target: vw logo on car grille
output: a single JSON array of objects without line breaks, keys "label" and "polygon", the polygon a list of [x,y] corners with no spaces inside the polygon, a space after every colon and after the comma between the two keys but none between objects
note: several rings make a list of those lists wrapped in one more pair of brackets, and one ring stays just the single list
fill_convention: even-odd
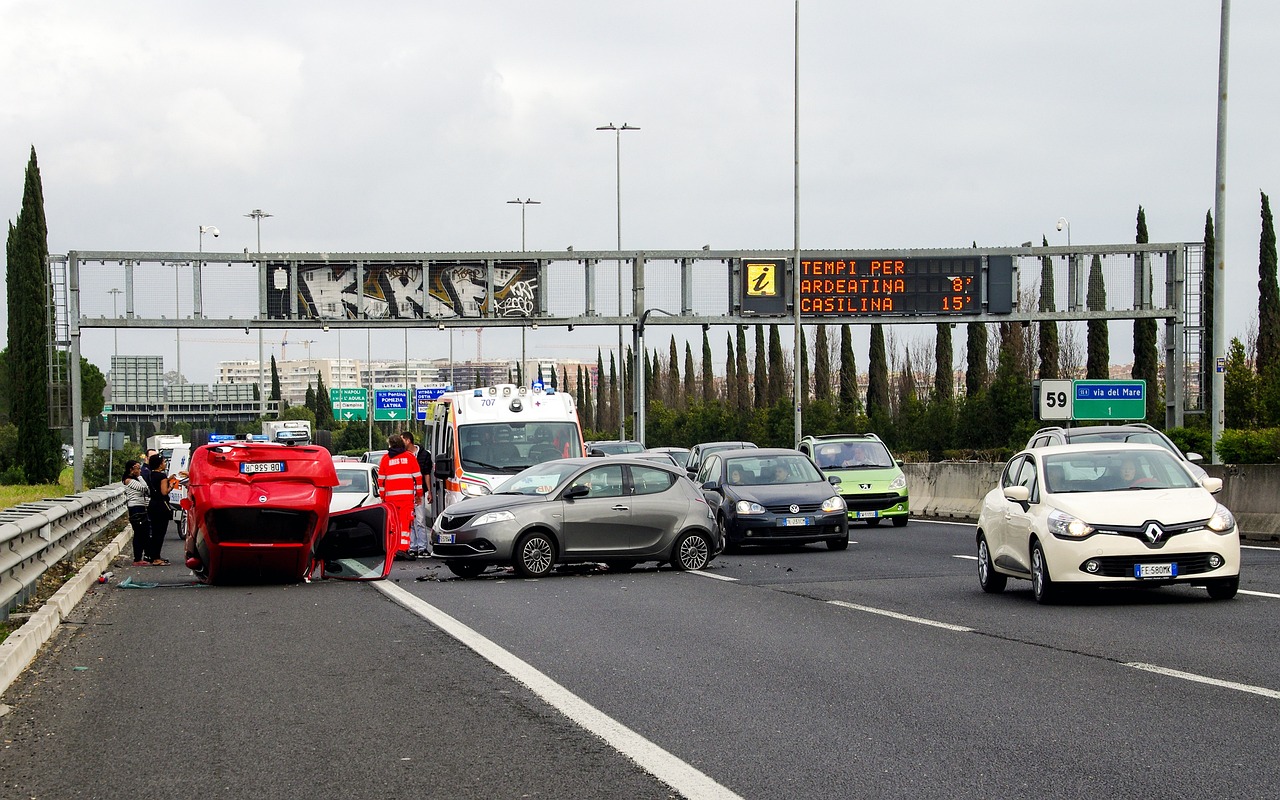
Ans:
[{"label": "vw logo on car grille", "polygon": [[797,504],[792,504],[789,508],[790,513],[798,513],[800,509]]},{"label": "vw logo on car grille", "polygon": [[1155,523],[1151,523],[1145,528],[1144,533],[1150,542],[1154,543],[1160,541],[1164,533],[1161,527]]}]

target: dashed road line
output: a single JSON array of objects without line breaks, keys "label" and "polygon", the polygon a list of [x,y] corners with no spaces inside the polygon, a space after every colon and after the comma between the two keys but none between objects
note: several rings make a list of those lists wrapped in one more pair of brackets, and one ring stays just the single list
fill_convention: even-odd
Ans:
[{"label": "dashed road line", "polygon": [[1196,674],[1138,662],[1131,662],[1123,665],[1131,668],[1185,680],[1254,694],[1275,699],[1280,699],[1280,691],[1252,685],[1212,678]]},{"label": "dashed road line", "polygon": [[957,632],[974,632],[973,628],[903,614],[882,609],[834,600],[828,600],[829,604],[837,606],[893,618],[914,623],[940,628]]},{"label": "dashed road line", "polygon": [[692,571],[688,571],[684,574],[695,575],[701,577],[727,582],[738,582],[740,579],[729,576],[718,575],[701,570],[694,570]]},{"label": "dashed road line", "polygon": [[1246,590],[1238,590],[1238,594],[1241,594],[1254,596],[1271,598],[1280,599],[1280,594]]}]

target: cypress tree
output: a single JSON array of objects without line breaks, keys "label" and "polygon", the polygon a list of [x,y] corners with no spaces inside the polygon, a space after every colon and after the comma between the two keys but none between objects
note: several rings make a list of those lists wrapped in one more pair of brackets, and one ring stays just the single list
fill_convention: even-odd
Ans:
[{"label": "cypress tree", "polygon": [[[281,388],[280,381],[276,359],[273,354],[271,357],[271,392],[269,399],[279,402],[281,399]],[[178,380],[181,381],[180,375]]]},{"label": "cypress tree", "polygon": [[786,398],[788,394],[788,389],[785,372],[785,363],[777,324],[770,324],[769,331],[767,404],[771,406],[775,403]]},{"label": "cypress tree", "polygon": [[953,365],[954,353],[951,324],[946,322],[936,324],[935,351],[935,360],[936,364],[933,391],[933,398],[939,400],[951,400],[954,396],[954,384]]},{"label": "cypress tree", "polygon": [[805,331],[801,327],[800,336],[800,363],[798,372],[800,384],[799,384],[801,403],[803,407],[807,407],[811,398],[810,370],[807,337]]},{"label": "cypress tree", "polygon": [[595,412],[593,428],[598,431],[603,431],[609,428],[611,424],[611,400],[608,389],[607,375],[605,371],[601,348],[597,349],[597,383],[594,395]]},{"label": "cypress tree", "polygon": [[[1038,344],[1039,369],[1038,377],[1042,379],[1054,379],[1059,377],[1060,348],[1058,330],[1056,322],[1041,322],[1038,326],[1039,339]],[[1054,273],[1052,267],[1052,260],[1048,255],[1041,258],[1042,265],[1038,310],[1042,312],[1051,312],[1056,310]],[[1042,245],[1048,247],[1047,238],[1042,236]]]},{"label": "cypress tree", "polygon": [[314,414],[316,413],[316,396],[315,391],[311,383],[308,383],[305,393],[304,406]]},{"label": "cypress tree", "polygon": [[610,431],[619,429],[623,414],[617,376],[617,368],[615,356],[611,351],[609,366],[609,388],[608,392],[610,404],[610,415],[607,421]]},{"label": "cypress tree", "polygon": [[862,411],[862,406],[859,389],[856,362],[851,339],[851,330],[849,324],[842,324],[839,351],[839,381],[838,404],[841,414],[848,416],[856,415]]},{"label": "cypress tree", "polygon": [[674,335],[670,338],[668,358],[669,373],[668,390],[671,395],[670,407],[674,409],[683,409],[686,400],[681,381],[678,350]]},{"label": "cypress tree", "polygon": [[988,331],[985,323],[973,322],[967,325],[966,362],[966,398],[976,398],[986,388],[989,373],[987,357],[988,339]]},{"label": "cypress tree", "polygon": [[[704,329],[703,333],[702,354],[702,396],[704,403],[710,404],[716,397],[716,390],[713,365],[713,356],[709,340],[708,332]],[[728,354],[732,359],[732,348]]]},{"label": "cypress tree", "polygon": [[766,350],[764,328],[762,324],[756,324],[755,330],[754,371],[753,378],[754,404],[755,408],[764,408],[768,406],[768,364],[766,358]]},{"label": "cypress tree", "polygon": [[1277,282],[1277,245],[1273,219],[1268,196],[1261,193],[1261,218],[1262,226],[1259,249],[1259,269],[1258,334],[1256,347],[1255,370],[1265,381],[1272,368],[1280,363],[1280,287]]},{"label": "cypress tree", "polygon": [[29,484],[56,483],[62,464],[60,438],[49,426],[48,401],[48,371],[46,367],[47,328],[45,295],[47,276],[48,239],[41,180],[34,146],[26,169],[21,209],[16,222],[9,225],[6,246],[7,261],[6,278],[7,283],[8,337],[7,359],[10,412],[10,422],[15,426],[18,443],[14,463]]},{"label": "cypress tree", "polygon": [[873,423],[881,424],[889,419],[891,414],[889,380],[883,323],[876,323],[871,326],[868,365],[868,384],[866,410]]},{"label": "cypress tree", "polygon": [[[737,354],[735,353],[733,333],[729,331],[726,335],[727,356],[726,361],[725,402],[729,409],[734,412],[740,411],[738,397],[739,385],[737,371]],[[706,390],[704,385],[704,394]]]},{"label": "cypress tree", "polygon": [[[1087,323],[1087,355],[1086,378],[1091,379],[1109,379],[1109,349],[1108,326],[1106,319],[1090,319]],[[1086,300],[1087,309],[1092,312],[1106,311],[1106,293],[1100,257],[1095,253],[1090,267]]]},{"label": "cypress tree", "polygon": [[1258,410],[1258,380],[1249,366],[1244,346],[1238,338],[1232,338],[1226,360],[1224,378],[1224,426],[1230,429],[1245,429],[1252,428],[1257,424]]},{"label": "cypress tree", "polygon": [[[1146,422],[1157,427],[1164,427],[1163,399],[1159,383],[1158,324],[1156,319],[1135,319],[1134,324],[1134,359],[1131,377],[1144,381],[1146,389]],[[1136,241],[1139,244],[1149,243],[1149,238],[1144,208],[1138,207]],[[1147,293],[1151,293],[1150,276],[1147,275]],[[1149,307],[1149,304],[1135,302],[1135,307]],[[1139,254],[1137,258],[1145,258],[1145,254]]]},{"label": "cypress tree", "polygon": [[1206,212],[1204,236],[1204,256],[1200,300],[1201,337],[1200,374],[1201,407],[1209,420],[1213,419],[1212,392],[1215,360],[1217,351],[1214,338],[1214,297],[1216,277],[1216,245],[1212,210]]},{"label": "cypress tree", "polygon": [[815,338],[814,369],[814,387],[813,392],[815,400],[830,403],[832,399],[832,385],[830,349],[825,325],[818,325]]},{"label": "cypress tree", "polygon": [[736,365],[737,369],[736,410],[741,415],[745,415],[751,406],[751,397],[747,366],[746,328],[742,325],[738,325],[736,332]]},{"label": "cypress tree", "polygon": [[695,403],[697,396],[697,382],[692,353],[691,345],[686,339],[685,346],[684,371],[684,380],[683,401],[686,407]]},{"label": "cypress tree", "polygon": [[319,370],[317,370],[316,408],[316,424],[319,429],[333,429],[335,422],[331,397]]}]

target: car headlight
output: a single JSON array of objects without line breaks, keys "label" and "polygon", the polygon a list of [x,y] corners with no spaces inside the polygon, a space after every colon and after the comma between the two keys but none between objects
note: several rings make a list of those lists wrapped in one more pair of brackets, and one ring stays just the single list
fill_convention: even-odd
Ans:
[{"label": "car headlight", "polygon": [[1093,533],[1094,529],[1076,517],[1059,510],[1052,510],[1047,517],[1047,526],[1050,533],[1060,538],[1077,539],[1083,538]]},{"label": "car headlight", "polygon": [[490,495],[491,491],[488,486],[478,482],[462,480],[460,489],[462,494],[468,497],[476,497]]},{"label": "car headlight", "polygon": [[837,495],[827,499],[822,503],[821,510],[824,512],[846,511],[846,504],[842,497]]},{"label": "car headlight", "polygon": [[472,523],[473,526],[479,526],[497,522],[508,521],[514,521],[515,518],[513,512],[505,511],[494,511],[483,514],[476,518]]},{"label": "car headlight", "polygon": [[743,500],[739,500],[735,505],[736,513],[742,515],[756,515],[765,513],[764,507],[757,503]]},{"label": "car headlight", "polygon": [[905,474],[900,473],[889,483],[888,488],[889,490],[893,491],[905,489],[907,485]]},{"label": "car headlight", "polygon": [[1225,506],[1218,504],[1213,515],[1209,519],[1207,526],[1212,531],[1222,534],[1228,533],[1234,529],[1236,524],[1232,513]]}]

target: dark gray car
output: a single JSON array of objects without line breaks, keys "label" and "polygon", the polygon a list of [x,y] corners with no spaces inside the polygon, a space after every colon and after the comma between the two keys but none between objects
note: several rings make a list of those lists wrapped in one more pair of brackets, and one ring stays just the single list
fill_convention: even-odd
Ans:
[{"label": "dark gray car", "polygon": [[620,456],[606,459],[594,458],[562,459],[532,466],[499,485],[491,495],[463,500],[447,507],[435,520],[432,532],[433,553],[459,577],[475,577],[492,565],[511,565],[524,577],[546,576],[557,563],[602,562],[615,570],[626,570],[645,560],[667,563],[680,570],[701,570],[724,548],[721,538],[703,494],[675,468],[642,459]]}]

